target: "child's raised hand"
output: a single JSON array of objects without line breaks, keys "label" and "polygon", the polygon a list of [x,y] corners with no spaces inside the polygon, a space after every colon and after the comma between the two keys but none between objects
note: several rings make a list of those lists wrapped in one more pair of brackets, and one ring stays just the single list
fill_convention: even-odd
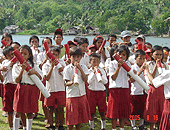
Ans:
[{"label": "child's raised hand", "polygon": [[94,72],[96,68],[102,77],[102,74],[100,70],[99,70],[97,66],[94,67]]},{"label": "child's raised hand", "polygon": [[118,62],[118,67],[122,67],[120,66],[125,62],[121,59],[120,59],[116,62]]},{"label": "child's raised hand", "polygon": [[22,68],[22,70],[24,70],[29,66],[27,62],[25,61],[24,61],[21,66]]},{"label": "child's raised hand", "polygon": [[160,60],[161,62],[161,59],[157,59],[156,62],[156,66]]},{"label": "child's raised hand", "polygon": [[9,69],[5,66],[3,67],[2,68],[1,66],[0,71],[7,71]]},{"label": "child's raised hand", "polygon": [[135,70],[133,70],[134,74],[137,74],[137,71]]},{"label": "child's raised hand", "polygon": [[52,59],[49,59],[51,64],[51,67],[54,67],[56,63],[56,58],[53,62]]},{"label": "child's raised hand", "polygon": [[149,65],[145,62],[144,64],[143,62],[142,68],[147,70],[148,68],[149,70]]},{"label": "child's raised hand", "polygon": [[30,69],[32,70],[29,70],[28,75],[32,75],[37,73],[34,69]]},{"label": "child's raised hand", "polygon": [[76,66],[80,71],[81,67],[80,64],[78,62],[74,62],[74,66]]}]

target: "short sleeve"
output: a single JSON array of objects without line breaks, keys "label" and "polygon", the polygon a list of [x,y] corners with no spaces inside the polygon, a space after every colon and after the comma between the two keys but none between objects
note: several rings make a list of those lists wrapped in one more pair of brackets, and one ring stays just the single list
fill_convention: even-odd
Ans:
[{"label": "short sleeve", "polygon": [[83,65],[83,70],[85,74],[85,75],[89,75],[89,72],[87,66]]},{"label": "short sleeve", "polygon": [[12,73],[13,81],[15,82],[16,79],[20,73],[21,69],[21,68],[22,67],[17,64],[15,64],[12,69]]},{"label": "short sleeve", "polygon": [[116,64],[117,61],[114,60],[113,62],[112,60],[109,66],[109,75],[112,76],[116,70],[117,66],[117,62]]},{"label": "short sleeve", "polygon": [[42,70],[43,76],[47,75],[47,74],[49,70],[47,64],[45,64],[42,66]]},{"label": "short sleeve", "polygon": [[67,80],[71,81],[72,79],[72,77],[70,75],[70,68],[71,67],[67,66],[64,68],[63,75],[63,80]]}]

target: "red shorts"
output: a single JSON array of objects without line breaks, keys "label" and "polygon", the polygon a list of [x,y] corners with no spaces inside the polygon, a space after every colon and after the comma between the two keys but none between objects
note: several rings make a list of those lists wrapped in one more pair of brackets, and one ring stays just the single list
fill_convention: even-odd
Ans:
[{"label": "red shorts", "polygon": [[35,86],[37,85],[23,85],[18,83],[17,86],[16,90],[14,94],[14,103],[13,107],[14,111],[18,112],[27,113],[34,113],[38,112],[38,103],[39,93],[39,89]]},{"label": "red shorts", "polygon": [[66,119],[65,117],[66,122],[65,120],[66,125],[76,125],[82,123],[88,123],[91,118],[90,113],[90,111],[88,103],[86,96],[85,94],[84,96],[78,97],[66,98]]},{"label": "red shorts", "polygon": [[45,99],[44,104],[49,107],[50,106],[55,106],[56,104],[59,105],[64,105],[65,107],[66,102],[66,98],[65,91],[61,91],[57,92],[50,92],[51,96],[49,98]]},{"label": "red shorts", "polygon": [[97,105],[100,113],[102,112],[106,112],[107,108],[106,101],[106,96],[105,91],[95,91],[89,90],[88,97],[89,95],[88,100],[90,108],[90,113],[95,113],[96,111],[96,107]]},{"label": "red shorts", "polygon": [[129,92],[129,88],[111,88],[109,92],[109,98],[107,110],[106,117],[113,119],[116,118],[129,118],[130,110],[130,105]]},{"label": "red shorts", "polygon": [[0,84],[0,97],[3,97],[4,93],[4,88],[3,84]]},{"label": "red shorts", "polygon": [[161,119],[159,130],[170,130],[170,98],[169,100],[165,99],[164,106],[164,108]]},{"label": "red shorts", "polygon": [[4,87],[4,91],[3,102],[3,106],[2,110],[8,112],[13,112],[13,107],[14,93],[16,89],[16,84],[12,84],[8,83],[9,84],[5,84]]},{"label": "red shorts", "polygon": [[[149,88],[148,93],[146,101],[146,106],[144,114],[144,119],[148,122],[153,123],[160,122],[163,110],[164,100],[165,102],[164,91],[164,87],[163,85],[157,88],[153,87],[154,86],[149,85],[150,89]],[[158,120],[155,120],[155,116],[159,117],[158,118]]]},{"label": "red shorts", "polygon": [[[143,118],[144,111],[145,107],[146,99],[146,94],[142,95],[131,95],[130,98],[131,114],[132,115],[140,115],[140,118]],[[139,111],[139,107],[141,111],[140,112],[141,113],[138,113]]]}]

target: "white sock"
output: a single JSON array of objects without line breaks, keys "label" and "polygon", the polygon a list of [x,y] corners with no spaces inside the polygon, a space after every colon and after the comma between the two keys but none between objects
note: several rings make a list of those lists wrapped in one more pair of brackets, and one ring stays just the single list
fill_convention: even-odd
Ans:
[{"label": "white sock", "polygon": [[124,130],[124,128],[120,128],[120,130]]},{"label": "white sock", "polygon": [[106,120],[101,120],[101,129],[105,129],[106,124]]},{"label": "white sock", "polygon": [[94,129],[94,120],[92,121],[89,120],[89,122],[90,128]]},{"label": "white sock", "polygon": [[133,127],[135,126],[135,120],[130,120],[132,128]]},{"label": "white sock", "polygon": [[31,130],[32,124],[33,119],[26,119],[26,128],[27,130]]},{"label": "white sock", "polygon": [[140,126],[144,125],[144,119],[140,118],[139,125]]},{"label": "white sock", "polygon": [[111,128],[113,129],[111,130],[117,130],[115,129]]},{"label": "white sock", "polygon": [[9,130],[13,130],[13,128],[9,128]]},{"label": "white sock", "polygon": [[20,118],[16,118],[16,116],[14,116],[13,121],[13,130],[18,130],[19,128]]},{"label": "white sock", "polygon": [[26,127],[23,126],[23,130],[26,130]]}]

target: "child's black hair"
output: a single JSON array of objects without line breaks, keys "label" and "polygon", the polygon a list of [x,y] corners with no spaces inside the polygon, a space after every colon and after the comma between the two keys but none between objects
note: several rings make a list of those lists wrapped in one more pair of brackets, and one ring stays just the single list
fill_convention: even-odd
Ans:
[{"label": "child's black hair", "polygon": [[30,44],[31,42],[31,40],[35,38],[38,40],[39,43],[39,39],[38,36],[34,35],[30,37],[29,42]]},{"label": "child's black hair", "polygon": [[80,38],[80,41],[82,41],[82,43],[88,43],[89,45],[89,42],[87,38]]},{"label": "child's black hair", "polygon": [[139,43],[135,43],[132,45],[132,49],[134,52],[134,46],[138,44]]},{"label": "child's black hair", "polygon": [[12,35],[9,33],[4,33],[2,36],[1,40],[2,40],[7,37],[9,37],[13,42]]},{"label": "child's black hair", "polygon": [[59,55],[61,51],[61,48],[56,46],[51,46],[49,49],[49,51],[54,51],[58,52]]},{"label": "child's black hair", "polygon": [[130,55],[130,51],[127,45],[122,45],[118,46],[118,48],[116,50],[116,52],[120,53],[119,54],[123,52],[124,51],[125,51],[127,55],[127,59],[126,60],[128,59]]},{"label": "child's black hair", "polygon": [[20,43],[16,42],[13,42],[9,45],[16,44],[19,46],[21,46]]},{"label": "child's black hair", "polygon": [[146,55],[145,51],[141,49],[137,50],[134,54],[135,54],[135,58],[136,58],[140,55]]},{"label": "child's black hair", "polygon": [[[161,46],[157,45],[156,45],[152,47],[151,51],[152,55],[155,51],[160,50],[162,51],[162,55],[163,53],[163,48]],[[152,56],[151,59],[152,60],[154,60]],[[162,63],[162,58],[161,61]],[[163,59],[163,56],[162,57]]]},{"label": "child's black hair", "polygon": [[116,48],[117,50],[118,45],[116,44],[112,46],[109,52],[110,53],[111,61],[115,60],[114,59],[113,56],[115,52]]},{"label": "child's black hair", "polygon": [[45,37],[44,39],[43,37],[42,43],[42,45],[45,39],[49,39],[51,43],[52,46],[52,39],[49,37]]},{"label": "child's black hair", "polygon": [[6,57],[6,56],[10,51],[14,51],[14,48],[10,46],[8,46],[4,48],[3,51],[4,56]]},{"label": "child's black hair", "polygon": [[70,56],[75,55],[77,55],[82,56],[83,54],[82,49],[79,47],[76,46],[69,49],[69,54]]},{"label": "child's black hair", "polygon": [[72,40],[75,42],[77,42],[82,38],[80,37],[76,37]]},{"label": "child's black hair", "polygon": [[31,48],[27,45],[22,45],[19,49],[19,50],[23,49],[27,49],[29,53],[29,57],[30,56],[27,60],[31,63],[32,67],[34,67],[33,56]]},{"label": "child's black hair", "polygon": [[166,46],[164,46],[163,49],[164,50],[168,52],[170,51],[170,49]]},{"label": "child's black hair", "polygon": [[103,39],[103,37],[99,36],[98,36],[94,38],[93,43],[95,46],[96,44],[96,42],[100,39],[104,40]]},{"label": "child's black hair", "polygon": [[99,61],[101,57],[100,54],[96,53],[92,53],[90,56],[90,60],[94,57],[100,58],[99,59]]},{"label": "child's black hair", "polygon": [[145,42],[144,45],[146,45],[146,44],[151,46],[152,49],[152,44],[148,42]]},{"label": "child's black hair", "polygon": [[109,34],[108,39],[109,41],[110,37],[114,37],[116,40],[117,38],[116,34]]}]

